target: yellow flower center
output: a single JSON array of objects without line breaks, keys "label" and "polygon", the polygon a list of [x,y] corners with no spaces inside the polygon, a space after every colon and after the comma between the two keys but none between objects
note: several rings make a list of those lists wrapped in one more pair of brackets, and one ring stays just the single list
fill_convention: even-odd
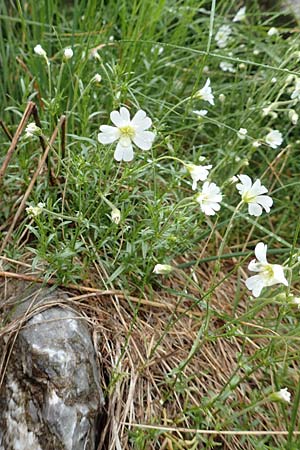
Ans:
[{"label": "yellow flower center", "polygon": [[242,194],[242,201],[245,203],[249,203],[255,200],[257,196],[258,195],[251,195],[250,191],[247,191]]},{"label": "yellow flower center", "polygon": [[268,279],[270,279],[274,277],[274,270],[272,266],[272,264],[266,264],[264,267],[263,271],[263,275]]},{"label": "yellow flower center", "polygon": [[135,134],[135,130],[131,125],[127,125],[125,126],[119,128],[119,129],[121,133],[122,137],[126,137],[131,139],[134,138]]}]

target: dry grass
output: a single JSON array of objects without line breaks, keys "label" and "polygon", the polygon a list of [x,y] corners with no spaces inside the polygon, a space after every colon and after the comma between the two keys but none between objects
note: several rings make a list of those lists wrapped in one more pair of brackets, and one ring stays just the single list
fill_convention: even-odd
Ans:
[{"label": "dry grass", "polygon": [[[239,303],[234,312],[233,303],[236,287],[236,276],[232,276],[223,282],[214,292],[211,298],[209,324],[199,342],[199,346],[189,361],[189,355],[205,319],[206,313],[203,303],[191,299],[200,297],[194,286],[187,286],[186,280],[179,273],[166,281],[165,289],[157,289],[155,294],[146,292],[139,305],[138,298],[122,296],[117,291],[104,296],[94,292],[71,296],[68,301],[69,306],[78,308],[91,325],[102,372],[102,381],[106,395],[106,422],[102,440],[98,449],[194,449],[198,448],[251,449],[256,448],[246,435],[223,435],[222,431],[238,430],[230,416],[236,416],[253,402],[253,392],[263,393],[269,384],[268,367],[260,367],[261,354],[270,341],[260,336],[262,332],[271,336],[277,334],[259,325],[262,319],[275,313],[275,307],[266,307],[253,320],[241,319],[247,311],[247,299]],[[274,423],[274,417],[279,417],[276,405],[268,402],[263,406],[241,416],[241,431],[274,431],[283,429],[282,422]],[[204,292],[208,291],[213,277],[213,263],[200,266],[193,276],[200,284]],[[233,319],[239,317],[240,335],[228,336],[229,327],[224,318],[224,314]],[[22,323],[15,321],[2,328],[0,336],[16,334]],[[215,436],[200,435],[192,431],[175,431],[174,427],[181,430],[201,429],[206,430],[217,428]],[[224,263],[219,276],[221,280],[231,269],[230,263]],[[238,362],[241,354],[248,361],[253,361],[250,370]],[[167,289],[187,292],[185,298],[166,293]],[[157,425],[156,429],[140,429],[133,424],[148,424]],[[6,283],[6,298],[10,298],[12,282]],[[281,438],[279,434],[270,438],[271,442],[279,444]],[[251,330],[251,337],[245,336],[245,330]],[[159,431],[159,425],[166,428]]]}]

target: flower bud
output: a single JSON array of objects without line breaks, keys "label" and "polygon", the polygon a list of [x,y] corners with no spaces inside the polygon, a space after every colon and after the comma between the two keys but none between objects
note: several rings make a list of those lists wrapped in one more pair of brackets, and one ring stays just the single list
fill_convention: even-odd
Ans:
[{"label": "flower bud", "polygon": [[156,264],[153,270],[153,273],[157,274],[161,274],[166,275],[172,272],[173,271],[173,267],[171,265],[163,264]]},{"label": "flower bud", "polygon": [[119,209],[115,208],[113,208],[111,212],[111,221],[115,223],[115,224],[119,224],[121,217],[121,213]]},{"label": "flower bud", "polygon": [[47,56],[46,51],[42,48],[43,47],[39,44],[34,47],[34,51],[37,55],[47,58]]},{"label": "flower bud", "polygon": [[238,132],[237,133],[238,138],[242,140],[244,140],[246,137],[247,133],[247,129],[243,128],[240,128]]},{"label": "flower bud", "polygon": [[64,58],[67,60],[72,58],[73,56],[73,50],[70,48],[66,48],[64,51]]},{"label": "flower bud", "polygon": [[25,136],[26,138],[30,137],[37,136],[41,135],[41,130],[34,122],[30,122],[25,129]]},{"label": "flower bud", "polygon": [[296,112],[295,110],[291,109],[288,114],[289,115],[289,119],[290,119],[293,125],[296,125],[298,121],[299,117],[299,116]]},{"label": "flower bud", "polygon": [[96,73],[93,78],[92,81],[96,83],[100,83],[102,79],[101,75],[98,73]]},{"label": "flower bud", "polygon": [[288,390],[287,388],[282,388],[277,392],[270,394],[269,399],[272,401],[279,402],[283,402],[290,403],[291,399],[291,394]]}]

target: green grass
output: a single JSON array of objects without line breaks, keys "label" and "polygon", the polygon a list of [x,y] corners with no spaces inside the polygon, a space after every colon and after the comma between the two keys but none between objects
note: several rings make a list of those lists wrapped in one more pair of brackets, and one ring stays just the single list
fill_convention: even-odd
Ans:
[{"label": "green grass", "polygon": [[[0,61],[2,72],[0,87],[0,117],[13,135],[29,99],[36,102],[44,136],[49,139],[62,114],[67,116],[66,147],[62,146],[61,131],[50,153],[50,166],[56,181],[51,185],[46,168],[40,175],[30,195],[28,204],[46,203],[45,211],[33,220],[24,212],[17,224],[2,256],[31,264],[36,275],[64,285],[74,284],[121,290],[130,296],[155,300],[158,292],[171,298],[187,311],[196,307],[205,313],[205,320],[196,319],[196,340],[185,356],[160,385],[162,396],[172,403],[174,391],[182,400],[182,410],[174,415],[172,426],[224,430],[287,429],[291,436],[244,436],[241,441],[220,441],[214,437],[190,435],[191,444],[171,436],[173,448],[213,448],[298,449],[300,440],[291,433],[299,428],[299,389],[298,360],[299,312],[288,304],[287,295],[299,293],[299,265],[295,257],[299,254],[300,161],[298,133],[299,125],[293,125],[288,114],[292,106],[300,115],[298,103],[291,105],[290,97],[299,69],[299,40],[295,22],[278,11],[262,11],[257,1],[247,2],[247,16],[245,22],[231,23],[238,8],[234,1],[158,0],[79,1],[62,3],[55,1],[0,3]],[[98,126],[111,123],[109,113],[126,105],[133,113],[143,108],[152,119],[157,136],[150,152],[135,149],[135,159],[130,163],[118,163],[113,159],[114,145],[104,146],[97,141]],[[194,359],[205,343],[214,344],[221,338],[229,343],[243,334],[237,361],[221,389],[210,390],[194,404],[189,398],[190,380],[186,374],[193,370]],[[0,238],[4,239],[23,195],[33,175],[42,152],[39,140],[21,138],[4,177],[0,199]],[[263,291],[263,298],[252,300],[244,283],[249,255],[258,241],[268,244],[270,261],[292,268],[289,289],[276,286]],[[202,213],[191,189],[191,179],[179,160],[198,164],[201,156],[206,156],[205,164],[213,164],[210,179],[220,186],[224,195],[220,213],[209,218]],[[271,212],[258,218],[249,217],[246,205],[231,219],[240,197],[230,178],[240,172],[261,180],[275,200]],[[159,448],[166,437],[163,432],[136,429],[129,434],[131,448]],[[265,400],[269,392],[286,386],[292,393],[292,404],[275,409]],[[264,144],[257,148],[252,145],[255,140],[263,140],[270,129],[280,129],[284,138],[281,148],[273,149]],[[157,348],[174,334],[181,317],[175,309],[160,336],[156,336]],[[215,107],[193,96],[209,77],[215,97]],[[229,24],[233,31],[227,48],[217,48],[214,36],[222,24]],[[153,269],[156,263],[178,265],[179,271],[166,277],[154,275]],[[124,353],[140,314],[139,307],[132,305],[132,321],[123,349]],[[214,301],[218,288],[227,292],[228,309],[218,308]],[[45,60],[34,53],[33,48],[40,43],[50,59],[49,73]],[[120,224],[112,223],[110,202],[122,212]],[[9,138],[2,132],[0,156],[2,162],[9,146]],[[262,109],[275,102],[281,102],[274,109],[278,116],[262,116]],[[232,62],[236,73],[223,72],[218,65],[223,61]],[[234,395],[240,386],[248,392],[244,404]],[[73,47],[74,58],[63,62],[63,49]],[[248,129],[248,137],[243,141],[236,136],[241,127]],[[192,111],[207,108],[208,115],[200,120]],[[271,37],[266,32],[274,25],[279,27],[280,35]],[[5,262],[4,270],[17,271],[13,263]],[[99,85],[91,81],[97,72],[103,77]],[[253,339],[255,351],[249,354],[246,345]],[[90,58],[91,50],[97,47],[99,58]],[[252,384],[254,376],[256,385],[250,392],[243,386]],[[221,327],[210,327],[217,317]],[[207,271],[209,280],[203,284],[201,279]],[[163,418],[153,417],[155,425]],[[199,279],[194,280],[191,267]],[[222,244],[223,259],[219,258]]]}]

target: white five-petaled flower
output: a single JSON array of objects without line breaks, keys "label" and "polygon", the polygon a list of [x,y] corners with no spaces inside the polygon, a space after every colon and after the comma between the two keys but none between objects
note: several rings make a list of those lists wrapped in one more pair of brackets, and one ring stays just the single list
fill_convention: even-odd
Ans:
[{"label": "white five-petaled flower", "polygon": [[272,286],[276,284],[283,284],[288,287],[288,282],[284,275],[284,270],[282,266],[277,264],[269,264],[266,257],[267,251],[267,245],[261,242],[256,245],[255,250],[255,255],[257,260],[252,260],[249,264],[248,268],[250,271],[257,272],[257,275],[249,277],[246,281],[246,285],[249,290],[251,290],[254,297],[259,297],[260,294],[263,288],[266,287]]},{"label": "white five-petaled flower", "polygon": [[270,395],[270,399],[274,401],[281,401],[285,402],[290,403],[291,399],[291,394],[288,390],[287,388],[283,388],[276,392],[275,392]]},{"label": "white five-petaled flower", "polygon": [[235,69],[233,64],[229,62],[225,61],[222,61],[219,66],[220,66],[221,70],[225,72],[235,73],[236,71],[236,69]]},{"label": "white five-petaled flower", "polygon": [[64,53],[64,58],[67,60],[72,58],[73,56],[73,50],[70,48],[65,48]]},{"label": "white five-petaled flower", "polygon": [[246,18],[246,6],[244,6],[240,8],[236,14],[233,19],[233,22],[237,22],[242,21]]},{"label": "white five-petaled flower", "polygon": [[208,102],[212,105],[214,105],[214,96],[212,92],[212,89],[210,85],[210,79],[208,78],[204,86],[196,93],[196,97]]},{"label": "white five-petaled flower", "polygon": [[228,25],[222,25],[216,34],[215,39],[219,48],[225,48],[228,42],[230,35],[232,31],[230,26]]},{"label": "white five-petaled flower", "polygon": [[45,203],[41,202],[39,202],[36,207],[31,205],[26,208],[26,211],[28,215],[32,218],[37,216],[40,215],[45,207]]},{"label": "white five-petaled flower", "polygon": [[47,56],[46,51],[42,48],[43,47],[39,44],[34,47],[34,51],[36,54],[45,58],[47,58]]},{"label": "white five-petaled flower", "polygon": [[266,135],[265,139],[266,143],[272,148],[275,149],[281,145],[283,141],[282,133],[277,130],[272,130]]},{"label": "white five-petaled flower", "polygon": [[26,138],[31,137],[37,136],[41,134],[41,130],[34,122],[30,122],[25,129],[25,136]]},{"label": "white five-petaled flower", "polygon": [[212,167],[212,165],[206,165],[206,166],[190,164],[185,165],[192,178],[193,182],[192,187],[193,190],[196,190],[198,181],[204,181],[208,178],[209,171]]},{"label": "white five-petaled flower", "polygon": [[262,185],[260,180],[258,178],[252,185],[252,181],[250,177],[246,175],[238,175],[240,182],[236,186],[241,196],[244,203],[248,204],[248,210],[249,214],[257,217],[262,214],[263,208],[268,214],[270,211],[270,209],[273,204],[273,199],[269,196],[265,195],[268,191],[266,187]]},{"label": "white five-petaled flower", "polygon": [[296,99],[298,102],[300,99],[300,78],[296,78],[295,86],[294,90],[291,95],[291,99]]},{"label": "white five-petaled flower", "polygon": [[216,184],[205,181],[202,190],[198,193],[196,197],[196,201],[200,204],[200,207],[203,213],[207,215],[215,215],[220,209],[220,204],[219,204],[222,200],[222,196],[220,188]]},{"label": "white five-petaled flower", "polygon": [[199,117],[203,117],[207,115],[208,111],[204,109],[200,110],[193,110],[193,113],[199,116]]},{"label": "white five-petaled flower", "polygon": [[152,123],[151,119],[145,114],[147,113],[139,109],[131,121],[130,114],[127,108],[121,106],[120,111],[112,111],[110,114],[111,121],[114,123],[115,127],[106,125],[100,125],[100,132],[98,135],[98,139],[101,144],[110,144],[116,141],[118,141],[114,154],[115,161],[131,161],[134,157],[132,141],[137,147],[143,150],[149,150],[151,147],[155,137],[155,133],[146,130],[151,127]]}]

